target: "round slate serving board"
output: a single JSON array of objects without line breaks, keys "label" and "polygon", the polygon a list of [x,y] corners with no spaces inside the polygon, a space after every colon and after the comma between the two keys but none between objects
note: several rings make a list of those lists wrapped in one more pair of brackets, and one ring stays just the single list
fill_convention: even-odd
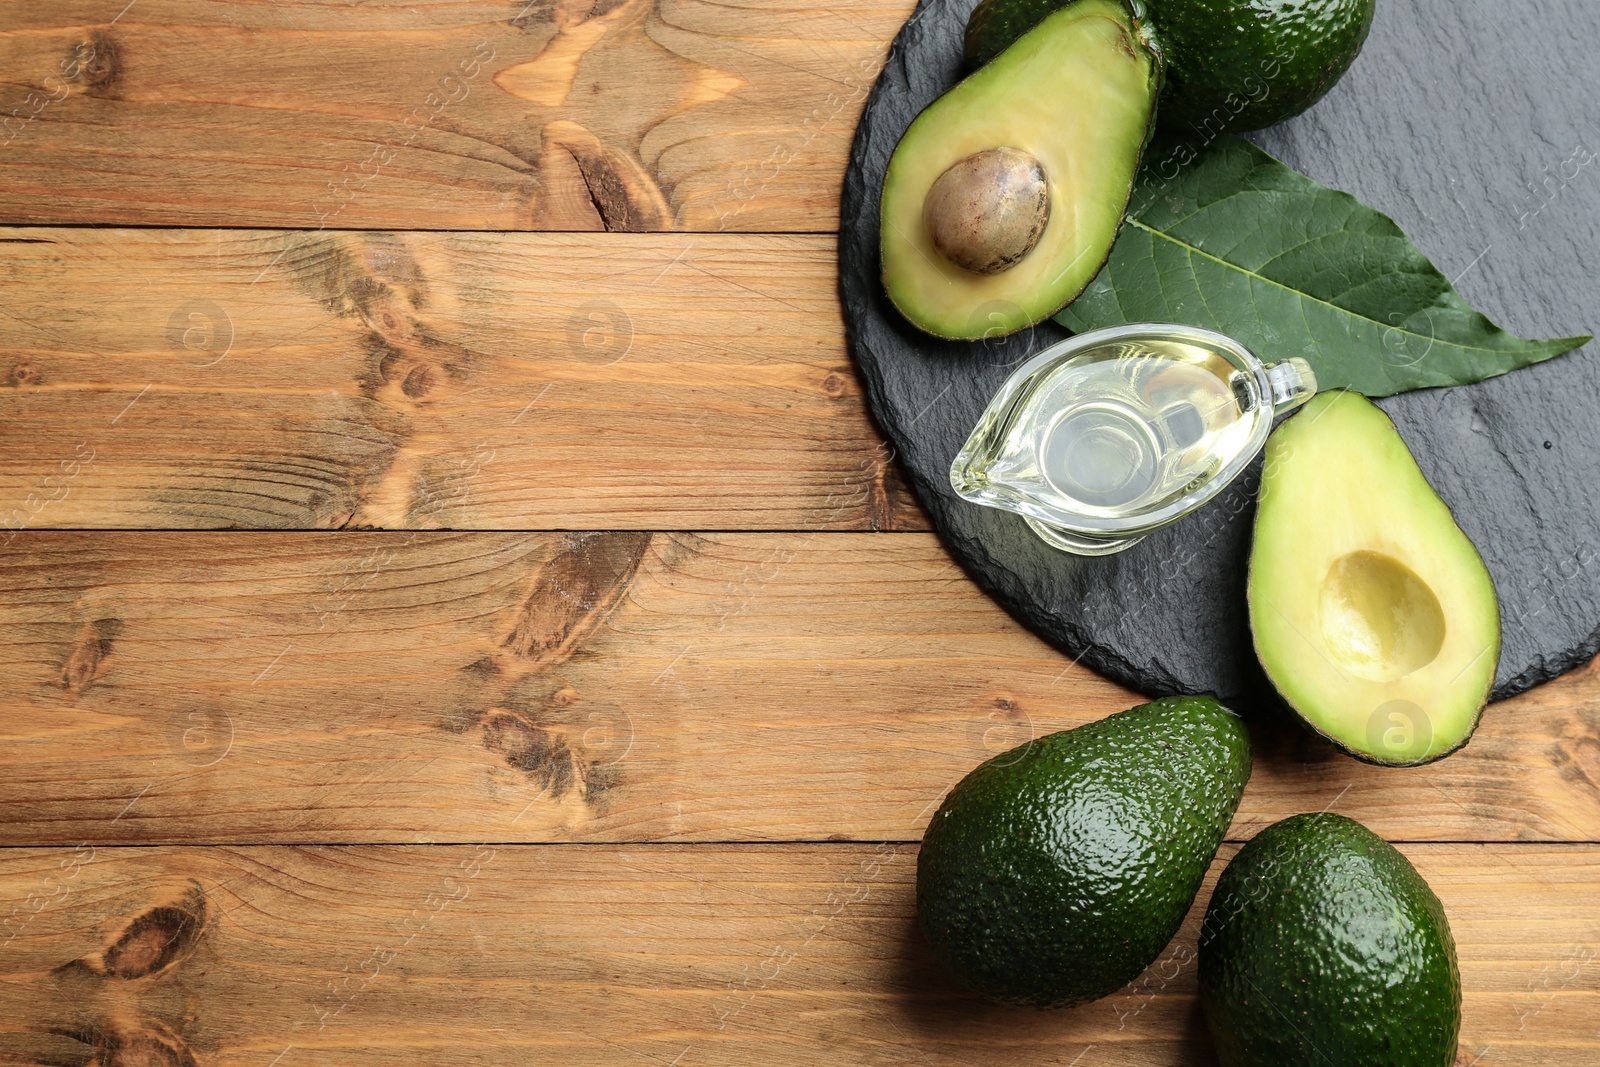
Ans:
[{"label": "round slate serving board", "polygon": [[[1367,48],[1345,80],[1310,113],[1253,138],[1280,160],[1393,216],[1469,301],[1514,334],[1555,337],[1593,332],[1600,318],[1600,72],[1591,52],[1600,42],[1600,6],[1589,0],[1542,0],[1524,17],[1508,18],[1503,4],[1419,5],[1382,0]],[[937,341],[907,324],[884,297],[878,278],[878,210],[882,176],[897,140],[918,112],[959,78],[962,29],[975,0],[924,0],[898,36],[857,131],[842,201],[841,286],[850,341],[878,421],[890,436],[946,543],[979,583],[1026,624],[1092,669],[1148,695],[1201,691],[1249,704],[1266,690],[1250,645],[1243,588],[1259,465],[1203,510],[1118,556],[1077,559],[1044,546],[1015,515],[967,504],[949,488],[948,467],[990,397],[1015,365],[1068,333],[1051,321],[1009,338],[977,343]],[[1512,696],[1584,662],[1600,648],[1600,342],[1567,356],[1473,386],[1406,393],[1383,401],[1424,471],[1485,557],[1500,593],[1504,640],[1494,696]]]}]

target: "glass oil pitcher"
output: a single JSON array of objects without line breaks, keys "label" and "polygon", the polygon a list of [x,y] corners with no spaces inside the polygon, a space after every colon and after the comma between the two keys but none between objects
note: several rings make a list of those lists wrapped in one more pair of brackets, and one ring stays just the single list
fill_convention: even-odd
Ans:
[{"label": "glass oil pitcher", "polygon": [[961,498],[1021,514],[1039,537],[1056,548],[1081,556],[1117,553],[1203,505],[1231,482],[1263,448],[1275,417],[1303,405],[1317,389],[1312,367],[1299,357],[1267,365],[1233,339],[1211,331],[1174,324],[1135,324],[1085,333],[1056,344],[1017,368],[996,394],[953,463],[950,481]]}]

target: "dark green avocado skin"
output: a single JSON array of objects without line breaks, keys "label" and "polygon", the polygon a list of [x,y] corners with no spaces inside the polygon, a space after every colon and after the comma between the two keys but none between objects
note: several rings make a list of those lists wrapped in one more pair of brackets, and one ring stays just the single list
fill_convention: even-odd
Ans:
[{"label": "dark green avocado skin", "polygon": [[1351,66],[1365,42],[1373,20],[1375,0],[1146,0],[1168,64],[1161,109],[1162,127],[1176,135],[1208,142],[1221,134],[1263,129],[1302,113],[1324,96]]},{"label": "dark green avocado skin", "polygon": [[1330,1064],[1370,1067],[1450,1067],[1456,1059],[1461,1003],[1460,983],[1454,943],[1440,902],[1406,857],[1360,824],[1337,814],[1321,813],[1289,817],[1259,834],[1238,853],[1220,878],[1201,929],[1198,976],[1204,1009],[1222,1067],[1326,1067]]},{"label": "dark green avocado skin", "polygon": [[1241,719],[1209,697],[1174,697],[1145,704],[1078,728],[1045,736],[983,763],[955,786],[929,824],[918,859],[917,906],[920,921],[934,951],[960,980],[978,992],[1001,1001],[1042,1007],[1075,1005],[1110,994],[1136,977],[1163,951],[1189,910],[1240,801],[1252,765],[1248,734]]}]

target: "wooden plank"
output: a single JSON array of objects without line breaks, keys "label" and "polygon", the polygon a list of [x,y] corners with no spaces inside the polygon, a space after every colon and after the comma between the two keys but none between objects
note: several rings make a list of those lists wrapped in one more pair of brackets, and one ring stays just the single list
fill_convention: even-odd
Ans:
[{"label": "wooden plank", "polygon": [[[563,841],[917,839],[942,792],[985,757],[1128,706],[1136,700],[1042,644],[984,596],[926,534],[93,533],[19,533],[0,563],[0,843],[264,842]],[[1600,678],[1591,667],[1490,711],[1467,749],[1424,769],[1364,766],[1295,731],[1264,726],[1256,731],[1256,769],[1233,834],[1244,837],[1290,813],[1333,806],[1395,840],[1600,840]]]},{"label": "wooden plank", "polygon": [[339,527],[809,529],[925,528],[925,522],[870,420],[844,344],[832,239],[717,235],[618,235],[396,234],[37,229],[0,229],[0,527]]},{"label": "wooden plank", "polygon": [[[0,915],[13,913],[0,965],[0,1059],[20,1063],[280,1064],[610,1064],[640,1061],[694,1067],[759,1063],[1183,1065],[1213,1063],[1195,995],[1195,949],[1204,903],[1233,846],[1225,847],[1190,918],[1160,961],[1119,995],[1066,1012],[988,1006],[951,985],[914,929],[915,845],[739,846],[508,846],[284,848],[8,849],[0,859]],[[1557,1067],[1593,1064],[1600,1005],[1600,927],[1591,905],[1600,882],[1600,851],[1591,846],[1413,845],[1403,848],[1442,899],[1458,944],[1465,1000],[1460,1062]]]},{"label": "wooden plank", "polygon": [[822,8],[776,0],[432,0],[406,5],[352,7],[338,0],[248,5],[208,0],[62,0],[48,4],[6,4],[0,50],[0,221],[21,222],[378,229],[833,231],[848,142],[891,39],[912,8],[911,0],[855,0]]}]

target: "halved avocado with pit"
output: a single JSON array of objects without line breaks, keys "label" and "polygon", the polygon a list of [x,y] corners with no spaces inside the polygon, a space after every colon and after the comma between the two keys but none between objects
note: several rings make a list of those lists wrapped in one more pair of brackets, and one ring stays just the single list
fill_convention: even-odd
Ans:
[{"label": "halved avocado with pit", "polygon": [[1115,239],[1152,124],[1161,83],[1161,56],[1145,27],[1122,0],[1079,0],[1048,16],[997,57],[932,103],[914,120],[897,146],[886,173],[881,208],[882,273],[888,295],[909,321],[938,337],[974,339],[1008,334],[1048,317],[1078,296],[1103,266]]},{"label": "halved avocado with pit", "polygon": [[1497,591],[1479,553],[1424,476],[1393,424],[1378,406],[1355,392],[1320,394],[1276,430],[1268,441],[1250,559],[1247,599],[1257,656],[1277,691],[1307,724],[1350,754],[1371,763],[1413,766],[1439,759],[1465,744],[1475,729],[1494,681],[1501,639]]}]

